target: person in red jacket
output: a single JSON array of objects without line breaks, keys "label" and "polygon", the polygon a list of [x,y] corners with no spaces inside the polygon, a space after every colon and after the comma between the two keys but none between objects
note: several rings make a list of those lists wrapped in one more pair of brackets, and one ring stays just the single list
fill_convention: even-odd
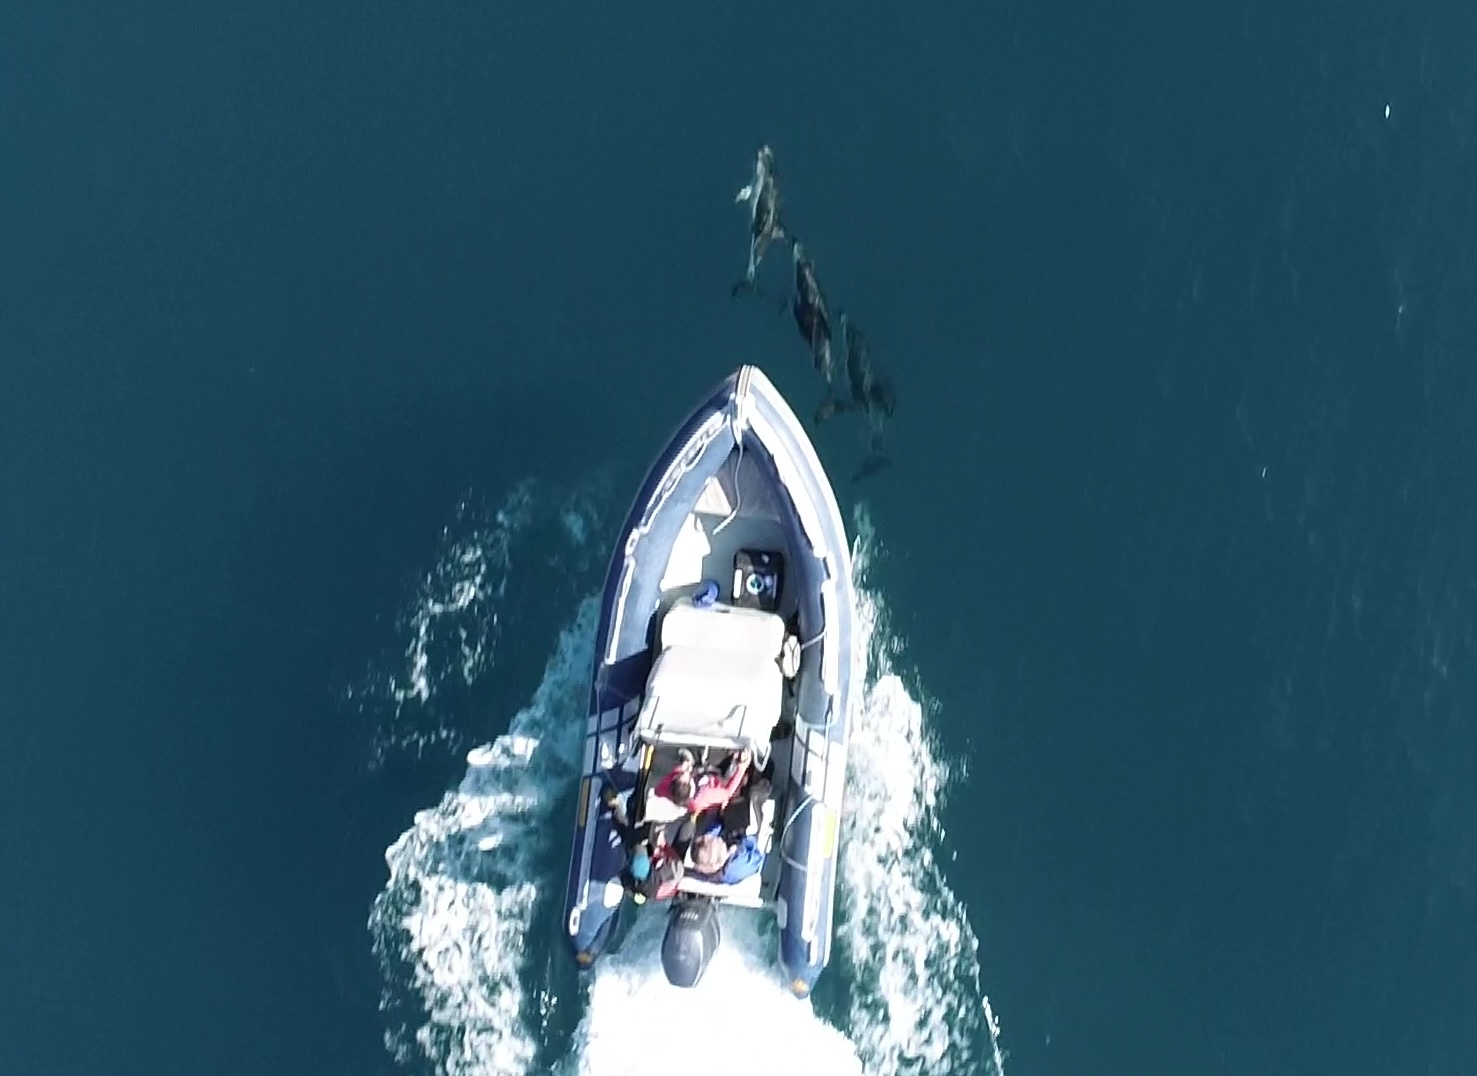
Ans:
[{"label": "person in red jacket", "polygon": [[752,758],[751,750],[745,747],[737,756],[726,778],[712,772],[694,773],[694,760],[690,751],[681,749],[677,766],[658,782],[653,794],[667,799],[686,809],[691,817],[712,809],[722,810],[733,799],[747,774]]}]

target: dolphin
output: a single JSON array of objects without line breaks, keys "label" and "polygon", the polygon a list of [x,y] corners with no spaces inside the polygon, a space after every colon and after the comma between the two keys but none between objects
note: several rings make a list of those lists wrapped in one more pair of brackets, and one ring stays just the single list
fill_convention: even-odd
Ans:
[{"label": "dolphin", "polygon": [[815,266],[802,244],[795,242],[792,246],[794,269],[794,292],[790,304],[799,331],[810,349],[815,368],[825,381],[827,394],[830,395],[834,377],[831,324],[826,299],[817,279]]},{"label": "dolphin", "polygon": [[883,450],[883,435],[885,423],[894,416],[896,409],[896,395],[890,379],[872,358],[866,338],[845,311],[839,311],[838,317],[845,354],[845,365],[851,395],[849,399],[829,394],[816,411],[815,422],[820,423],[834,414],[862,410],[867,416],[869,427],[869,443],[868,454],[851,480],[858,481],[875,474],[890,465],[890,460]]},{"label": "dolphin", "polygon": [[731,295],[735,297],[746,291],[758,291],[756,276],[760,263],[773,241],[790,239],[780,219],[780,198],[777,185],[773,150],[766,144],[758,148],[752,180],[738,192],[734,202],[748,204],[750,211],[750,245],[747,269],[743,277],[732,286]]},{"label": "dolphin", "polygon": [[850,399],[832,396],[823,401],[814,417],[818,424],[834,414],[855,411],[865,411],[879,439],[882,422],[895,415],[896,395],[890,379],[872,358],[869,345],[864,335],[845,311],[839,311],[838,316],[845,356],[845,366],[851,395]]}]

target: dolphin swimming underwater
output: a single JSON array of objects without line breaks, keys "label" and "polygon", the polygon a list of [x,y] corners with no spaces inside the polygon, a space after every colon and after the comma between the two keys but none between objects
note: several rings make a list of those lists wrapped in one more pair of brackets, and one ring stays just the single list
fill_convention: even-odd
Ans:
[{"label": "dolphin swimming underwater", "polygon": [[836,413],[863,411],[867,416],[869,428],[869,453],[853,480],[858,480],[876,473],[889,465],[890,461],[883,451],[883,435],[885,423],[894,416],[896,409],[896,394],[890,379],[872,358],[870,347],[864,335],[844,310],[838,316],[845,356],[845,365],[851,395],[849,399],[829,394],[816,411],[815,420],[818,424]]},{"label": "dolphin swimming underwater", "polygon": [[828,398],[834,378],[831,323],[827,302],[818,280],[814,263],[802,245],[796,241],[792,248],[794,267],[794,293],[790,304],[797,327],[810,350],[814,366],[825,382]]},{"label": "dolphin swimming underwater", "polygon": [[758,291],[756,280],[757,271],[769,247],[773,242],[790,238],[780,219],[780,199],[776,178],[774,152],[766,143],[757,150],[753,176],[750,182],[738,192],[735,201],[748,204],[750,211],[750,242],[748,262],[745,275],[732,286],[731,295],[735,297],[746,291]]}]

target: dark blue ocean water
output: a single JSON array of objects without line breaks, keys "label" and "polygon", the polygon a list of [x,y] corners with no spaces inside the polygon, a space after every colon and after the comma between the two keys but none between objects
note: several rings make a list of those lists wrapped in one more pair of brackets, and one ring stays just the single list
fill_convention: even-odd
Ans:
[{"label": "dark blue ocean water", "polygon": [[[763,304],[727,297],[744,257],[744,217],[731,201],[761,140],[776,147],[792,223],[898,383],[892,469],[862,485],[844,483],[866,446],[858,424],[828,424],[816,441],[860,530],[868,607],[883,617],[849,824],[850,925],[815,1012],[757,1008],[741,1034],[802,1043],[813,1067],[850,1049],[875,1073],[989,1072],[988,994],[1009,1074],[1456,1074],[1477,1072],[1477,144],[1477,14],[1464,4],[1295,3],[1236,5],[911,5],[37,5],[0,14],[0,819],[0,1071],[8,1074],[507,1073],[638,1068],[647,984],[634,957],[584,996],[552,952],[547,890],[566,840],[558,716],[579,706],[580,614],[631,488],[684,411],[736,364],[758,361],[806,413],[819,393],[792,325]],[[517,849],[482,859],[457,848],[451,817],[464,806]],[[544,745],[527,767],[515,753],[468,769],[467,753],[513,729]]]}]

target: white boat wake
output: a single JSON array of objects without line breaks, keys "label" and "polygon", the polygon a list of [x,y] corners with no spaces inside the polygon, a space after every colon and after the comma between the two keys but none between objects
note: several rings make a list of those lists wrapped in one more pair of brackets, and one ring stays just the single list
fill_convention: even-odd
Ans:
[{"label": "white boat wake", "polygon": [[774,968],[775,933],[760,931],[758,916],[736,912],[722,917],[723,942],[696,990],[673,987],[664,978],[657,955],[666,923],[661,908],[641,916],[618,954],[601,959],[589,985],[583,1018],[559,1076],[650,1076],[662,1043],[685,1042],[693,1048],[695,1071],[714,1076],[819,1076],[861,1076],[864,1069],[856,1050],[843,1033],[817,1017],[810,1005],[795,1000]]},{"label": "white boat wake", "polygon": [[[470,752],[464,779],[437,806],[417,813],[413,824],[386,852],[390,880],[373,905],[369,924],[386,976],[387,1047],[408,1066],[453,1076],[517,1076],[554,1071],[563,1076],[618,1076],[651,1072],[653,1046],[678,1034],[706,1044],[705,1073],[840,1076],[1004,1072],[997,1023],[979,987],[977,941],[935,858],[938,795],[949,779],[924,728],[923,709],[890,665],[898,643],[886,632],[882,604],[865,580],[875,543],[864,519],[855,557],[868,661],[867,686],[851,747],[837,942],[826,977],[844,979],[847,1002],[831,1013],[823,1002],[795,1001],[773,967],[772,923],[735,909],[723,919],[724,943],[698,990],[679,990],[666,984],[657,954],[664,922],[661,909],[645,909],[619,951],[604,958],[582,986],[554,935],[567,866],[568,834],[598,599],[586,596],[560,634],[533,699],[512,718],[507,733]],[[568,542],[582,542],[592,526],[564,526]],[[510,532],[497,548],[512,549],[518,537]]]}]

